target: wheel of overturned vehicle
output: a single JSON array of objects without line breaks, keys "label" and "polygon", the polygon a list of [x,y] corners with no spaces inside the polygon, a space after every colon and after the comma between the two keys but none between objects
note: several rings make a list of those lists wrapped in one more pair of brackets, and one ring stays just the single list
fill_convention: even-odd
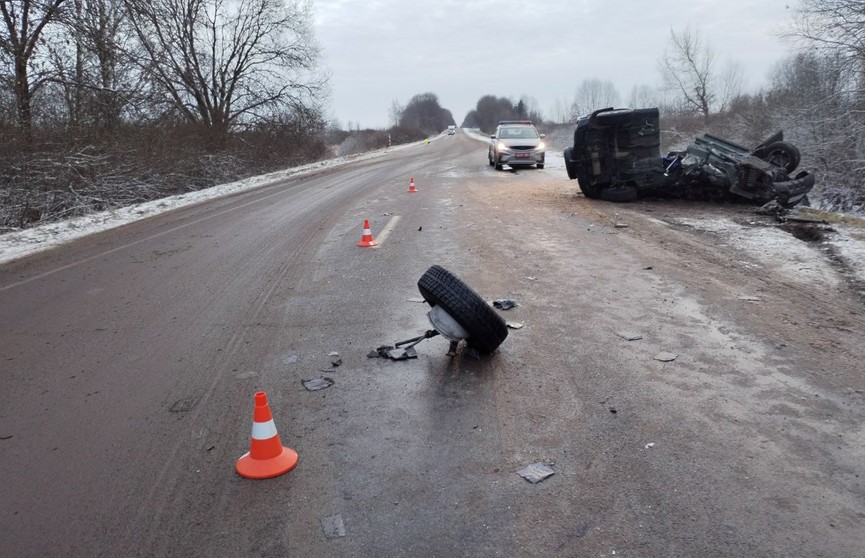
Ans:
[{"label": "wheel of overturned vehicle", "polygon": [[594,119],[594,123],[601,126],[611,126],[629,122],[632,120],[633,109],[616,109],[613,110],[602,112],[595,115]]},{"label": "wheel of overturned vehicle", "polygon": [[602,189],[600,193],[600,198],[603,200],[613,202],[628,202],[637,200],[638,196],[638,193],[636,188],[632,186],[619,186],[615,187]]},{"label": "wheel of overturned vehicle", "polygon": [[577,179],[577,172],[576,165],[572,159],[573,151],[573,147],[565,147],[563,154],[565,166],[568,177],[572,180]]},{"label": "wheel of overturned vehicle", "polygon": [[797,147],[787,142],[780,141],[771,144],[764,149],[765,155],[761,157],[765,161],[782,168],[789,174],[793,172],[799,165],[801,158],[800,152]]},{"label": "wheel of overturned vehicle", "polygon": [[[815,182],[815,178],[814,174],[806,171],[801,171],[795,177],[790,180],[781,182],[773,182],[772,185],[776,198],[781,205],[787,207],[792,207],[807,199],[807,194],[813,187]],[[790,201],[791,197],[793,201]]]},{"label": "wheel of overturned vehicle", "polygon": [[482,353],[491,353],[504,341],[508,334],[506,323],[490,305],[470,287],[457,277],[441,266],[433,265],[423,275],[418,282],[418,288],[424,299],[432,306],[440,306],[469,333],[467,343]]}]

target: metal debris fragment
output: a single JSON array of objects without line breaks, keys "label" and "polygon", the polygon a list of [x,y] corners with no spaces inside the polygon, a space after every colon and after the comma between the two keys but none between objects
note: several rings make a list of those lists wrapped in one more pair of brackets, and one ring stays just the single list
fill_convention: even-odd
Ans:
[{"label": "metal debris fragment", "polygon": [[493,307],[503,310],[507,310],[513,308],[518,305],[515,300],[509,299],[497,299],[493,301]]},{"label": "metal debris fragment", "polygon": [[406,299],[409,302],[420,303],[424,303],[425,301],[423,298],[419,297],[413,297]]},{"label": "metal debris fragment", "polygon": [[670,362],[676,360],[678,356],[677,354],[662,351],[654,356],[653,359],[663,362]]},{"label": "metal debris fragment", "polygon": [[404,348],[396,348],[390,345],[384,345],[386,346],[381,346],[371,351],[367,354],[367,358],[385,358],[397,361],[402,360],[417,358],[417,353],[413,346]]},{"label": "metal debris fragment", "polygon": [[328,377],[321,376],[308,380],[302,380],[303,386],[309,391],[316,391],[328,388],[334,384],[334,380]]},{"label": "metal debris fragment", "polygon": [[556,472],[553,469],[544,463],[534,463],[518,471],[516,473],[533,484],[535,484],[542,481]]}]

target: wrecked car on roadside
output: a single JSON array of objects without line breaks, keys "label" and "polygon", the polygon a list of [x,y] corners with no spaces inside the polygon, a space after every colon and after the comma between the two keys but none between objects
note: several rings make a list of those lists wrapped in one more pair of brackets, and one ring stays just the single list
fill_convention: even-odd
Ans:
[{"label": "wrecked car on roadside", "polygon": [[745,199],[763,205],[770,202],[786,209],[800,203],[814,186],[814,175],[806,170],[793,175],[800,162],[800,153],[794,145],[784,141],[782,132],[777,133],[752,150],[709,134],[698,137],[683,151],[669,153],[665,158],[660,155],[660,139],[659,112],[658,108],[636,109],[620,109],[606,108],[579,119],[574,134],[574,145],[564,150],[565,167],[570,179],[577,179],[580,188],[586,197],[618,202],[632,201],[646,195],[708,200]]}]

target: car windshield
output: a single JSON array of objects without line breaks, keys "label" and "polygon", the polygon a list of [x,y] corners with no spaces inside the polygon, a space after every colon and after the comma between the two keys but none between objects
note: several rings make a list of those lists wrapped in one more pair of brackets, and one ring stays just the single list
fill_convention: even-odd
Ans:
[{"label": "car windshield", "polygon": [[537,131],[532,127],[513,127],[511,128],[502,128],[500,135],[501,138],[539,138]]}]

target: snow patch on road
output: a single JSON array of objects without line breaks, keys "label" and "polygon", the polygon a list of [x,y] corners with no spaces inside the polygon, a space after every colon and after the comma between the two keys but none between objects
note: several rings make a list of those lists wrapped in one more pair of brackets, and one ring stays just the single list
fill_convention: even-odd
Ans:
[{"label": "snow patch on road", "polygon": [[683,219],[670,219],[675,223],[718,236],[723,244],[741,250],[755,262],[739,261],[751,267],[762,267],[775,269],[796,282],[833,288],[839,285],[842,279],[824,252],[825,247],[833,247],[857,281],[865,282],[865,268],[862,263],[865,259],[865,240],[860,232],[845,226],[833,227],[834,232],[826,232],[827,239],[819,243],[808,243],[797,239],[776,226],[744,225],[726,218],[708,219]]}]

